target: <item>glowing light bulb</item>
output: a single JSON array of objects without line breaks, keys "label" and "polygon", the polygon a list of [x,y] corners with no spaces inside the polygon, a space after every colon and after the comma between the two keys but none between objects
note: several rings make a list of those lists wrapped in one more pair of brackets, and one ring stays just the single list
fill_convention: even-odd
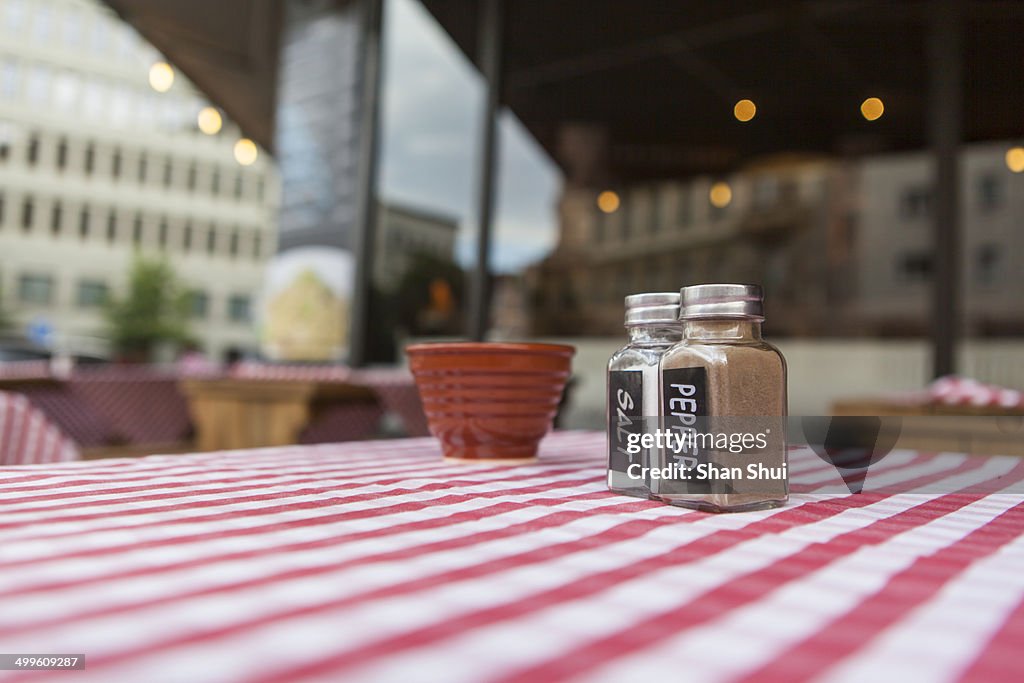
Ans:
[{"label": "glowing light bulb", "polygon": [[864,118],[869,121],[874,121],[880,118],[884,112],[884,104],[881,99],[874,97],[870,97],[863,101],[860,108]]},{"label": "glowing light bulb", "polygon": [[197,124],[201,132],[207,135],[214,135],[221,130],[223,122],[221,114],[216,108],[207,106],[203,108],[198,114],[197,119]]},{"label": "glowing light bulb", "polygon": [[741,122],[747,122],[751,120],[755,117],[757,108],[754,102],[748,99],[742,99],[734,104],[734,117]]},{"label": "glowing light bulb", "polygon": [[597,198],[597,207],[604,213],[609,214],[615,212],[620,206],[620,197],[613,191],[607,190],[600,193]]},{"label": "glowing light bulb", "polygon": [[258,156],[258,149],[255,143],[251,140],[247,138],[241,138],[235,143],[234,150],[234,156],[237,162],[243,166],[248,166],[253,164],[256,160]]},{"label": "glowing light bulb", "polygon": [[1005,159],[1006,164],[1009,170],[1014,173],[1019,173],[1024,172],[1024,147],[1012,147],[1006,152]]},{"label": "glowing light bulb", "polygon": [[172,87],[174,81],[175,75],[173,68],[167,63],[162,61],[154,63],[150,68],[149,73],[149,83],[154,90],[161,93],[166,92]]},{"label": "glowing light bulb", "polygon": [[713,184],[709,192],[709,200],[714,207],[719,208],[723,208],[730,204],[732,199],[732,189],[728,183],[720,181]]}]

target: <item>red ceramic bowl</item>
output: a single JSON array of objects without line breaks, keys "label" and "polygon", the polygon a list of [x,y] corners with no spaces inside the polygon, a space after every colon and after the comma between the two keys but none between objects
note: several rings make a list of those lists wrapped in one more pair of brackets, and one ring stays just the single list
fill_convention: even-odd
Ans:
[{"label": "red ceramic bowl", "polygon": [[526,343],[489,343],[458,342],[418,344],[406,348],[410,369],[416,381],[431,432],[440,440],[446,458],[470,460],[525,460],[535,458],[540,440],[550,429],[571,369],[571,359],[575,350],[572,346]]}]

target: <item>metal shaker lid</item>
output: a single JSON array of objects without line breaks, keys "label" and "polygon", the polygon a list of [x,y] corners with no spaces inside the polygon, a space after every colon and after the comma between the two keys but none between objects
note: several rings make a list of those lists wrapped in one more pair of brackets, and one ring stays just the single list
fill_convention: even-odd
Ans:
[{"label": "metal shaker lid", "polygon": [[679,318],[679,308],[680,294],[676,292],[662,292],[658,293],[645,293],[630,295],[625,298],[625,305],[626,309],[625,322],[626,326],[665,323],[675,323]]},{"label": "metal shaker lid", "polygon": [[704,284],[685,287],[680,290],[680,320],[693,320],[722,318],[764,321],[763,304],[763,290],[760,285],[748,284]]}]

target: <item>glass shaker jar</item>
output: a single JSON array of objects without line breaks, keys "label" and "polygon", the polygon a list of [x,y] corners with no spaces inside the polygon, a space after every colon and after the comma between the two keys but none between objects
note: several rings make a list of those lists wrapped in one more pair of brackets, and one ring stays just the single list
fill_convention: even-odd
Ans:
[{"label": "glass shaker jar", "polygon": [[650,452],[636,443],[641,435],[657,426],[660,401],[658,385],[659,362],[663,353],[681,339],[681,324],[678,319],[680,295],[676,292],[635,294],[625,298],[625,326],[629,336],[629,343],[614,353],[607,365],[608,487],[611,491],[633,496],[648,498],[650,493],[650,476],[647,470],[650,463]]},{"label": "glass shaker jar", "polygon": [[683,324],[683,340],[661,356],[660,371],[662,406],[662,428],[691,440],[686,444],[662,451],[659,466],[678,466],[678,472],[669,477],[653,481],[652,497],[674,505],[723,512],[779,507],[788,499],[788,481],[785,424],[787,412],[787,370],[782,353],[762,339],[763,293],[761,286],[742,284],[707,284],[682,288],[679,319]]}]

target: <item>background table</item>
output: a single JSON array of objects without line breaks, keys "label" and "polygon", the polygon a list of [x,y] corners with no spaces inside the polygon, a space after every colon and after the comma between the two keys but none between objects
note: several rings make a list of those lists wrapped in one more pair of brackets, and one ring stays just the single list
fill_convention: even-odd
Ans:
[{"label": "background table", "polygon": [[[811,454],[794,453],[792,503],[774,511],[715,516],[612,495],[603,488],[603,435],[568,431],[548,437],[536,466],[445,465],[431,438],[41,465],[0,470],[0,640],[3,652],[85,652],[88,669],[72,674],[75,681],[203,681],[390,680],[394,681],[707,680],[797,681],[817,676],[838,680],[1007,680],[1024,675],[1019,649],[1024,635],[1024,502],[1020,494],[912,493],[899,495],[815,493],[835,475]],[[868,476],[918,489],[1008,486],[1024,478],[1022,460],[898,452],[883,460]],[[68,674],[5,674],[12,680],[71,680]]]}]

